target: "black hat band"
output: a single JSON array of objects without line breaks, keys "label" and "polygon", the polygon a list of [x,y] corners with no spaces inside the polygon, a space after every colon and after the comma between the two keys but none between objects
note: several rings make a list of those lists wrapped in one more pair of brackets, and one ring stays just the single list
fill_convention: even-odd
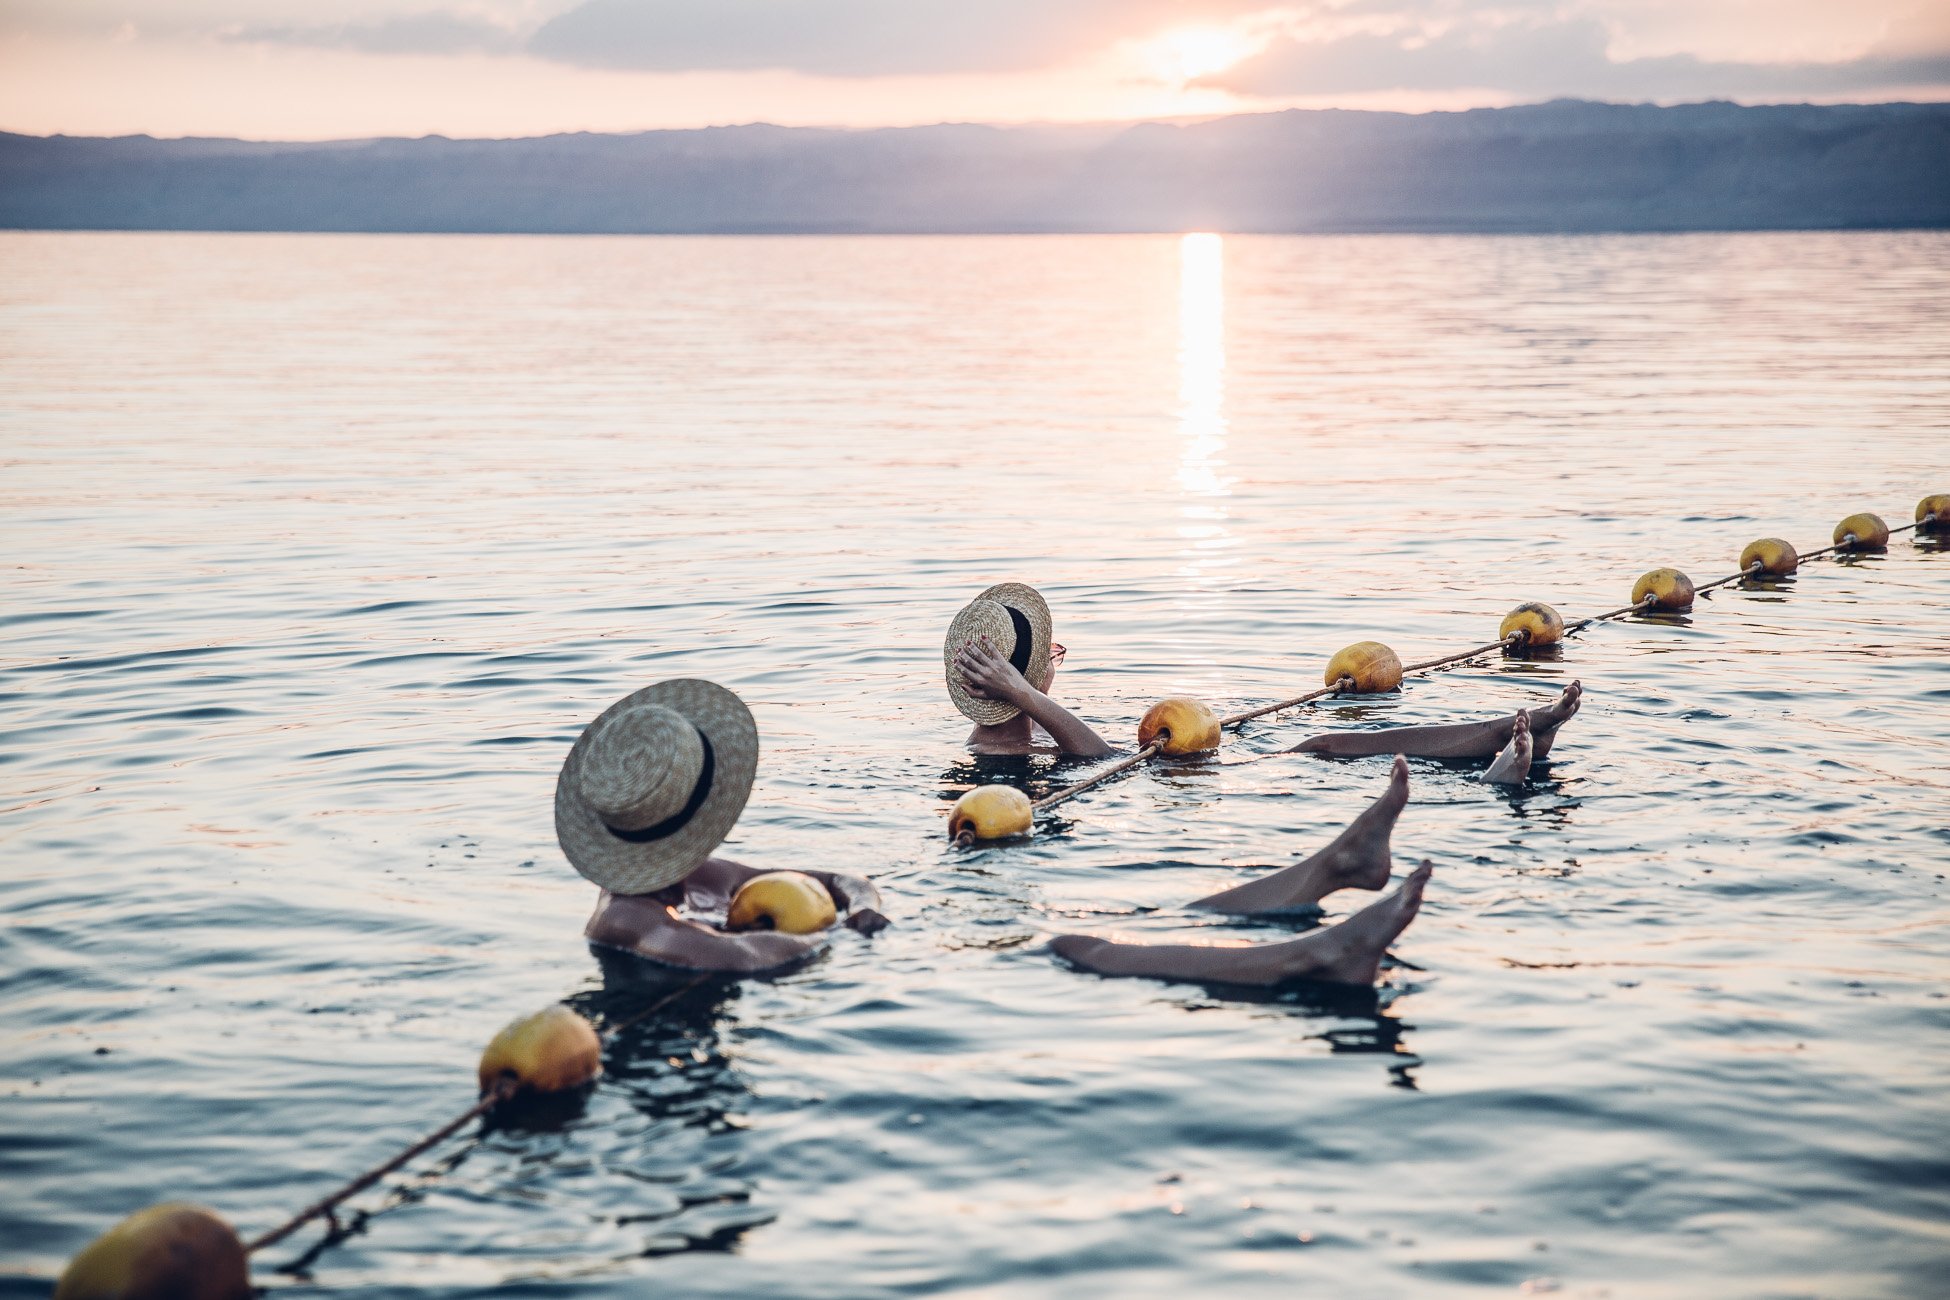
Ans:
[{"label": "black hat band", "polygon": [[715,760],[714,749],[708,736],[693,724],[693,728],[702,744],[703,758],[700,774],[684,807],[670,817],[649,827],[637,830],[620,830],[604,822],[605,827],[613,837],[629,843],[643,844],[665,839],[683,829],[703,806],[711,793],[715,772]]},{"label": "black hat band", "polygon": [[1004,605],[1014,627],[1015,643],[1009,660],[1015,669],[1026,676],[1033,647],[1033,635],[1030,623],[1024,614],[1013,606]]}]

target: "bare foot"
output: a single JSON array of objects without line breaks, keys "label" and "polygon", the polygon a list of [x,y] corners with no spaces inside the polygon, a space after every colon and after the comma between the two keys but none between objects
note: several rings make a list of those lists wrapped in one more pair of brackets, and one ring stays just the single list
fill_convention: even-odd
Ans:
[{"label": "bare foot", "polygon": [[1359,815],[1326,850],[1326,865],[1346,886],[1370,890],[1382,889],[1389,880],[1392,868],[1390,852],[1391,833],[1408,800],[1409,776],[1406,758],[1396,754],[1391,768],[1389,784],[1383,795]]},{"label": "bare foot", "polygon": [[1275,944],[1136,944],[1083,935],[1065,935],[1051,941],[1054,954],[1074,966],[1103,975],[1143,976],[1178,981],[1265,985],[1303,979],[1372,986],[1386,948],[1416,916],[1433,866],[1425,860],[1397,891],[1359,911],[1341,924]]},{"label": "bare foot", "polygon": [[1534,740],[1534,758],[1541,759],[1547,755],[1555,739],[1556,730],[1571,719],[1580,709],[1583,692],[1581,681],[1574,680],[1550,706],[1527,711]]},{"label": "bare foot", "polygon": [[1527,779],[1533,756],[1533,747],[1528,713],[1520,711],[1515,717],[1511,739],[1485,772],[1482,779],[1487,783],[1518,784]]},{"label": "bare foot", "polygon": [[1344,888],[1378,890],[1386,886],[1392,871],[1390,836],[1408,800],[1408,770],[1405,758],[1396,756],[1386,790],[1326,847],[1298,864],[1198,900],[1187,906],[1243,914],[1290,912],[1312,906],[1331,893]]},{"label": "bare foot", "polygon": [[1395,892],[1369,905],[1343,922],[1317,935],[1302,936],[1295,944],[1314,937],[1333,942],[1340,951],[1324,955],[1321,963],[1293,974],[1334,982],[1371,985],[1378,976],[1380,960],[1388,947],[1418,914],[1425,888],[1433,872],[1433,864],[1425,859]]},{"label": "bare foot", "polygon": [[[1366,731],[1326,733],[1304,741],[1289,752],[1316,753],[1345,758],[1391,753],[1442,759],[1491,759],[1508,743],[1515,714],[1481,722],[1396,727]],[[1536,759],[1547,755],[1557,730],[1579,711],[1584,688],[1575,680],[1548,706],[1527,711]]]}]

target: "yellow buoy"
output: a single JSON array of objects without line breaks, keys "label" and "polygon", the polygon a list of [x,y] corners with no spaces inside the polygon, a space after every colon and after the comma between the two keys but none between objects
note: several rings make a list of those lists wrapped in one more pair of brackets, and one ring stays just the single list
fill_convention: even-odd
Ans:
[{"label": "yellow buoy", "polygon": [[1387,692],[1399,688],[1403,678],[1403,670],[1399,659],[1389,647],[1376,641],[1363,641],[1343,648],[1330,659],[1324,675],[1325,685],[1336,686],[1344,677],[1352,680],[1351,692],[1363,694]]},{"label": "yellow buoy", "polygon": [[134,1213],[93,1241],[72,1259],[54,1290],[55,1300],[245,1300],[252,1295],[245,1249],[231,1227],[212,1212],[185,1202],[162,1203]]},{"label": "yellow buoy", "polygon": [[769,929],[792,934],[811,934],[832,925],[837,915],[833,898],[824,884],[812,876],[796,871],[777,871],[750,879],[736,891],[728,907],[726,925],[731,931]]},{"label": "yellow buoy", "polygon": [[978,840],[996,840],[1033,834],[1033,808],[1027,795],[1015,787],[991,784],[978,787],[963,794],[954,805],[948,820],[948,833],[951,838],[971,842]]},{"label": "yellow buoy", "polygon": [[1180,756],[1209,752],[1220,747],[1222,735],[1218,717],[1202,702],[1188,697],[1169,697],[1153,705],[1139,722],[1138,741],[1141,748],[1161,739],[1160,752],[1167,755]]},{"label": "yellow buoy", "polygon": [[480,1059],[478,1073],[480,1088],[483,1093],[511,1078],[519,1089],[545,1093],[564,1091],[588,1083],[601,1073],[601,1042],[594,1029],[586,1019],[565,1005],[557,1004],[542,1011],[510,1022],[491,1040]]},{"label": "yellow buoy", "polygon": [[1914,516],[1918,532],[1931,532],[1950,533],[1950,493],[1928,495],[1918,502]]},{"label": "yellow buoy", "polygon": [[1880,517],[1870,512],[1861,512],[1847,517],[1836,526],[1832,539],[1834,544],[1844,550],[1865,551],[1886,549],[1889,537],[1888,527]]},{"label": "yellow buoy", "polygon": [[1786,576],[1797,572],[1799,560],[1797,551],[1789,541],[1777,538],[1764,538],[1751,542],[1740,554],[1739,567],[1744,571],[1750,570],[1754,564],[1759,563],[1763,574],[1774,576]]},{"label": "yellow buoy", "polygon": [[1649,595],[1653,598],[1653,607],[1662,611],[1682,612],[1690,609],[1694,602],[1695,592],[1693,584],[1685,574],[1673,568],[1659,568],[1642,575],[1632,589],[1632,603],[1637,604],[1643,603]]},{"label": "yellow buoy", "polygon": [[1508,641],[1512,634],[1520,631],[1526,634],[1521,647],[1530,648],[1552,645],[1561,641],[1565,630],[1562,618],[1554,608],[1541,602],[1525,602],[1506,615],[1499,627],[1498,638]]}]

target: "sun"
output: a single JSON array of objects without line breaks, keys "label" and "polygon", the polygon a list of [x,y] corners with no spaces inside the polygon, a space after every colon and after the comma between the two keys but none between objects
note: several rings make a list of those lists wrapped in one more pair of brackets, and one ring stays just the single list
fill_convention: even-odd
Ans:
[{"label": "sun", "polygon": [[1142,42],[1139,48],[1148,71],[1160,80],[1175,85],[1182,85],[1227,69],[1259,51],[1265,41],[1258,35],[1229,27],[1213,26],[1191,26],[1171,29]]}]

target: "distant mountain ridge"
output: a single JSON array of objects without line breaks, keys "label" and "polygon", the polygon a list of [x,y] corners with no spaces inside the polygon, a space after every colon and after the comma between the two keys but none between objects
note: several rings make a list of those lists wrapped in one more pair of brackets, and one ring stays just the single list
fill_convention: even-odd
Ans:
[{"label": "distant mountain ridge", "polygon": [[1422,115],[1326,110],[1243,115],[1187,125],[989,127],[968,125],[866,130],[754,126],[501,140],[399,139],[299,143],[0,135],[0,228],[531,233],[928,233],[1141,232],[1204,229],[1243,232],[1538,232],[1950,227],[1950,104],[1743,107],[1722,102],[1665,107],[1557,101],[1532,106]]}]

